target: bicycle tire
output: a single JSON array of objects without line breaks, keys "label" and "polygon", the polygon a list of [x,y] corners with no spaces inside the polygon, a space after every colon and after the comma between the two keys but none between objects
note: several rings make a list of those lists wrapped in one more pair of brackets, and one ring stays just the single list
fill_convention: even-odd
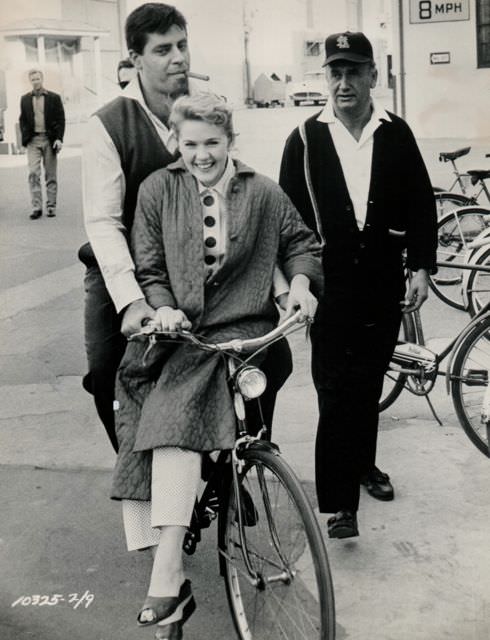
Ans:
[{"label": "bicycle tire", "polygon": [[[299,637],[310,640],[335,640],[335,608],[333,587],[325,545],[314,512],[301,484],[285,461],[272,451],[252,447],[244,451],[242,469],[238,477],[240,496],[248,493],[248,509],[253,508],[253,514],[243,516],[249,524],[243,527],[249,559],[261,578],[259,586],[252,586],[243,558],[239,534],[237,502],[233,488],[219,516],[220,547],[224,552],[221,557],[228,601],[236,632],[240,640],[295,640]],[[293,574],[290,580],[277,579],[288,566]],[[285,564],[280,557],[288,559]],[[274,545],[275,536],[279,543]]]},{"label": "bicycle tire", "polygon": [[436,202],[437,214],[438,219],[445,215],[448,212],[461,207],[478,204],[475,200],[462,194],[454,193],[441,190],[433,194]]},{"label": "bicycle tire", "polygon": [[478,450],[486,456],[490,457],[486,430],[486,426],[481,423],[480,414],[484,395],[488,382],[490,366],[490,317],[486,317],[472,328],[462,341],[455,358],[451,373],[451,394],[456,414],[465,433]]},{"label": "bicycle tire", "polygon": [[[385,375],[382,395],[379,403],[378,412],[382,412],[392,405],[402,392],[408,375],[394,371],[387,371]],[[416,342],[416,332],[414,320],[412,314],[403,314],[399,335],[399,342]],[[386,384],[390,385],[387,392]]]},{"label": "bicycle tire", "polygon": [[[451,262],[455,260],[464,260],[464,256],[468,243],[490,225],[490,209],[474,206],[469,206],[449,212],[439,220],[437,229],[438,237],[437,258],[438,262],[443,261]],[[450,306],[459,310],[465,310],[462,293],[463,271],[455,268],[442,266],[438,268],[437,274],[431,275],[429,281],[430,287],[437,297]]]},{"label": "bicycle tire", "polygon": [[[468,311],[471,317],[476,316],[479,311],[490,301],[490,273],[474,270],[470,272],[466,285],[466,294],[468,302]],[[476,260],[472,262],[475,266],[482,265],[490,265],[490,246],[480,254]]]}]

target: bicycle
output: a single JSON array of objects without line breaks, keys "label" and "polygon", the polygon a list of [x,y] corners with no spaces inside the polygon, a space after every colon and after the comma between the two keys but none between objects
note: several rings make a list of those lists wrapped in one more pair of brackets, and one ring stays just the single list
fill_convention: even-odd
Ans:
[{"label": "bicycle", "polygon": [[[469,170],[465,172],[460,172],[456,164],[455,160],[470,153],[471,147],[466,147],[452,152],[441,152],[439,155],[439,161],[444,162],[451,162],[455,178],[451,186],[447,190],[437,187],[433,188],[436,202],[438,219],[454,209],[467,206],[478,205],[478,201],[483,193],[486,197],[488,203],[490,204],[490,193],[486,185],[485,180],[490,178],[490,170]],[[452,192],[457,185],[462,193]],[[476,187],[473,193],[469,193],[470,186]],[[485,155],[490,158],[490,153]],[[479,188],[475,186],[479,184]]]},{"label": "bicycle", "polygon": [[148,339],[148,350],[159,341],[176,340],[193,344],[196,348],[219,353],[226,359],[228,378],[237,421],[237,438],[232,451],[221,451],[215,463],[208,460],[209,471],[206,486],[196,506],[184,543],[184,551],[192,555],[201,537],[200,531],[217,518],[219,567],[225,582],[228,604],[239,640],[269,640],[280,639],[335,640],[335,610],[333,586],[327,554],[319,527],[309,500],[300,482],[282,457],[278,446],[268,440],[265,424],[257,435],[249,434],[247,427],[245,402],[259,399],[266,386],[265,376],[252,362],[253,358],[268,345],[305,325],[298,313],[264,336],[246,340],[237,339],[215,345],[186,330],[175,333],[159,332],[150,324],[131,339]]},{"label": "bicycle", "polygon": [[437,274],[430,277],[430,287],[441,300],[454,308],[461,310],[465,310],[465,303],[462,297],[462,285],[465,271],[456,268],[454,261],[464,262],[465,256],[476,238],[482,236],[490,227],[490,209],[477,206],[468,206],[455,209],[447,213],[438,220],[437,229],[438,242],[437,257],[439,268]]},{"label": "bicycle", "polygon": [[[419,311],[403,315],[399,341],[396,347],[385,378],[390,383],[384,388],[382,398],[379,405],[380,412],[389,407],[405,389],[418,396],[425,396],[431,410],[438,423],[442,425],[428,396],[438,376],[445,376],[447,391],[451,395],[456,414],[463,429],[470,440],[485,456],[490,457],[490,387],[489,382],[490,360],[490,306],[486,305],[469,322],[441,353],[435,353],[426,347],[421,317]],[[440,363],[450,355],[445,372],[439,370]],[[476,267],[465,265],[472,270]],[[451,267],[457,266],[450,263]]]}]

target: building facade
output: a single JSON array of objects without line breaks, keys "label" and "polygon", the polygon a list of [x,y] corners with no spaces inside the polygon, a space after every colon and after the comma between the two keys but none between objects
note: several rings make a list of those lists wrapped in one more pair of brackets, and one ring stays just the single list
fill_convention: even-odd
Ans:
[{"label": "building facade", "polygon": [[490,0],[460,0],[451,3],[434,0],[396,0],[393,4],[393,22],[395,29],[394,48],[398,111],[405,116],[418,136],[436,138],[484,138],[490,135]]}]

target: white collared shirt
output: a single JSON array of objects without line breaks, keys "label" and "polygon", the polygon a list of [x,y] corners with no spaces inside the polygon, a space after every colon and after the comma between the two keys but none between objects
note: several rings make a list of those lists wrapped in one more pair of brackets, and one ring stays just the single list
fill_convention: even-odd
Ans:
[{"label": "white collared shirt", "polygon": [[329,100],[319,116],[318,121],[328,124],[334,145],[340,161],[347,187],[353,206],[357,224],[361,231],[364,227],[366,218],[371,177],[373,146],[373,135],[377,128],[381,126],[382,120],[391,121],[389,114],[372,100],[372,114],[370,119],[363,129],[359,142],[355,139],[345,126],[335,115],[331,100]]},{"label": "white collared shirt", "polygon": [[[130,252],[122,217],[126,185],[120,157],[110,136],[99,118],[95,115],[88,120],[82,158],[82,186],[83,208],[86,232],[102,272],[106,286],[118,312],[132,302],[145,297],[135,278],[133,261]],[[175,151],[177,144],[172,132],[153,114],[145,103],[138,78],[136,76],[120,94],[125,97],[136,100],[148,115],[159,137],[170,152]]]}]

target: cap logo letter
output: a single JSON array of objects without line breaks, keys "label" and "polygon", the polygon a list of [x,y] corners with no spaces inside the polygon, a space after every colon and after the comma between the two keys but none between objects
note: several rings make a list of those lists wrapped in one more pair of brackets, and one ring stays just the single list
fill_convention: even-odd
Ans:
[{"label": "cap logo letter", "polygon": [[342,35],[337,38],[337,46],[339,49],[343,49],[350,48],[350,45],[347,36],[343,35]]}]

